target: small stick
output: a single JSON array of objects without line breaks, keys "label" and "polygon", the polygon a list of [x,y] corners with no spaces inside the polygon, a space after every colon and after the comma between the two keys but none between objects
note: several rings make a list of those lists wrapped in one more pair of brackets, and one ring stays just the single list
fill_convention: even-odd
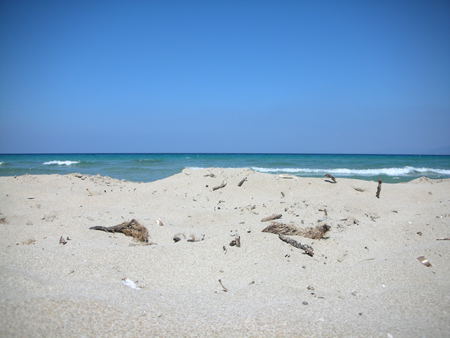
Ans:
[{"label": "small stick", "polygon": [[313,257],[314,253],[314,251],[312,247],[307,245],[305,245],[297,241],[286,236],[280,234],[279,237],[279,239],[291,245],[304,251],[304,253],[312,257]]},{"label": "small stick", "polygon": [[214,191],[222,188],[226,186],[227,183],[223,182],[221,182],[223,183],[218,186],[212,188],[212,191]]},{"label": "small stick", "polygon": [[223,289],[224,292],[228,292],[228,290],[223,284],[220,278],[218,281]]},{"label": "small stick", "polygon": [[325,216],[328,216],[327,210],[325,207],[324,209],[320,209],[318,210],[324,212]]},{"label": "small stick", "polygon": [[283,197],[284,199],[285,195],[282,191],[281,193],[282,199]]},{"label": "small stick", "polygon": [[238,184],[238,187],[241,187],[246,180],[247,182],[247,177],[243,178]]},{"label": "small stick", "polygon": [[335,178],[335,177],[330,174],[325,174],[324,176],[331,179],[332,181],[332,183],[337,183],[336,179]]},{"label": "small stick", "polygon": [[439,239],[435,239],[438,240],[450,240],[450,238],[437,238]]},{"label": "small stick", "polygon": [[382,180],[378,180],[378,185],[376,195],[377,198],[379,198],[381,190],[381,188]]},{"label": "small stick", "polygon": [[266,217],[262,219],[261,218],[261,222],[265,222],[274,220],[278,219],[282,217],[282,214],[273,214],[273,215]]}]

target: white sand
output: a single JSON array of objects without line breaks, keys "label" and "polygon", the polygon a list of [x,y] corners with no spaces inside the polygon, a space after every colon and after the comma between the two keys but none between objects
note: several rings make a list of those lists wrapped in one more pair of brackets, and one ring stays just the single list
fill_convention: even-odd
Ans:
[{"label": "white sand", "polygon": [[[11,177],[0,177],[0,218],[7,218],[0,226],[1,264],[0,285],[0,336],[305,336],[444,337],[450,333],[450,241],[436,241],[437,238],[450,237],[450,180],[435,181],[422,179],[400,184],[383,184],[380,199],[375,198],[376,183],[339,178],[337,184],[329,184],[322,179],[302,178],[285,179],[278,176],[237,169],[212,169],[208,170],[188,170],[169,178],[151,183],[126,182],[98,176],[52,175]],[[316,225],[319,219],[332,226],[328,239],[314,240],[292,236],[300,242],[314,246],[314,258],[279,240],[277,235],[260,231],[270,223],[260,223],[261,218],[281,212],[283,222],[294,222],[300,226]],[[123,235],[89,230],[94,225],[111,226],[134,218],[148,228],[153,245],[142,245]],[[172,236],[180,232],[206,235],[203,241],[173,243]],[[236,231],[241,237],[241,248],[228,246]],[[428,258],[433,267],[426,267],[416,259],[421,256]],[[226,187],[213,192],[211,187],[227,181]],[[123,278],[134,281],[139,289],[129,287]],[[65,246],[58,243],[61,236],[71,238]],[[241,188],[236,185],[245,175],[248,179]],[[219,279],[229,291],[223,292]],[[161,219],[165,226],[158,225],[156,219]],[[204,177],[208,173],[214,173],[215,177]],[[366,189],[360,193],[353,188]]]}]

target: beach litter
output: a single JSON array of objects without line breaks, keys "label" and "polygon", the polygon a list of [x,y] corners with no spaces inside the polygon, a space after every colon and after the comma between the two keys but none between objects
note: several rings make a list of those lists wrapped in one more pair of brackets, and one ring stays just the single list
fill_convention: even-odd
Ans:
[{"label": "beach litter", "polygon": [[114,233],[118,232],[127,235],[125,236],[130,236],[139,241],[144,242],[148,242],[148,238],[149,236],[147,228],[143,226],[136,220],[132,219],[131,221],[127,221],[115,226],[108,227],[100,226],[96,226],[88,228],[92,230],[97,230]]},{"label": "beach litter", "polygon": [[136,284],[137,283],[127,278],[123,278],[122,280],[122,284],[133,289],[141,289],[141,287],[140,287]]},{"label": "beach litter", "polygon": [[234,239],[229,243],[230,246],[234,246],[239,247],[241,246],[240,237],[239,235],[236,235]]},{"label": "beach litter", "polygon": [[427,267],[431,267],[432,265],[429,261],[425,256],[421,256],[417,257],[417,260],[423,264],[423,265]]},{"label": "beach litter", "polygon": [[282,217],[282,214],[273,214],[273,215],[265,217],[266,218],[261,219],[261,222],[266,222],[274,220],[279,219]]},{"label": "beach litter", "polygon": [[221,184],[212,188],[212,191],[215,191],[222,188],[226,186],[227,184],[226,182],[222,182]]},{"label": "beach litter", "polygon": [[173,236],[173,240],[175,243],[180,241],[185,240],[188,242],[196,242],[203,241],[205,238],[205,234],[194,234],[192,233],[187,236],[183,233],[178,233]]},{"label": "beach litter", "polygon": [[379,198],[380,196],[382,181],[383,180],[378,180],[378,184],[376,193],[376,197]]},{"label": "beach litter", "polygon": [[326,177],[330,179],[331,180],[325,180],[326,182],[333,183],[337,183],[337,182],[334,176],[330,174],[325,174],[324,177]]},{"label": "beach litter", "polygon": [[313,239],[321,239],[325,238],[325,234],[332,228],[326,224],[320,225],[313,227],[302,228],[298,227],[293,224],[286,224],[278,222],[273,222],[268,226],[261,231],[281,235],[295,235]]},{"label": "beach litter", "polygon": [[218,281],[222,288],[222,291],[227,292],[228,292],[228,290],[223,284],[220,278]]},{"label": "beach litter", "polygon": [[314,251],[312,247],[308,245],[303,244],[293,239],[286,236],[280,234],[279,237],[279,239],[291,245],[304,251],[304,253],[312,257],[314,256]]},{"label": "beach litter", "polygon": [[245,177],[238,183],[238,187],[241,187],[246,180],[247,182],[247,177]]}]

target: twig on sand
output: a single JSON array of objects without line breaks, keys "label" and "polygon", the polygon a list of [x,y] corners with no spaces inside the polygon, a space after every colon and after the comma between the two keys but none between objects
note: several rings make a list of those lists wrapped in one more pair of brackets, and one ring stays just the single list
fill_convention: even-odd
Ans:
[{"label": "twig on sand", "polygon": [[228,290],[223,284],[220,278],[218,281],[223,289],[224,292],[228,292]]},{"label": "twig on sand", "polygon": [[261,219],[261,222],[265,222],[274,220],[278,219],[282,217],[282,214],[273,214],[273,215],[265,217],[266,218]]},{"label": "twig on sand", "polygon": [[245,177],[238,183],[238,187],[241,187],[246,180],[247,182],[247,177]]},{"label": "twig on sand", "polygon": [[312,257],[314,256],[314,251],[312,247],[308,245],[305,245],[295,240],[284,235],[279,234],[279,239],[291,245],[304,251],[304,253]]},{"label": "twig on sand", "polygon": [[139,241],[148,242],[148,232],[147,228],[143,226],[136,220],[132,219],[131,221],[125,222],[115,226],[108,227],[98,226],[91,227],[88,229],[116,233],[114,232],[119,232],[132,237]]},{"label": "twig on sand", "polygon": [[212,188],[212,191],[214,191],[222,188],[226,186],[227,183],[226,182],[222,182],[221,184],[217,186]]},{"label": "twig on sand", "polygon": [[325,180],[328,182],[333,183],[337,183],[337,182],[334,176],[330,174],[325,174],[324,176],[330,179],[332,181]]},{"label": "twig on sand", "polygon": [[378,180],[378,185],[376,195],[377,198],[381,197],[380,196],[382,181],[383,180]]},{"label": "twig on sand", "polygon": [[439,238],[435,240],[450,240],[450,237],[446,238]]}]

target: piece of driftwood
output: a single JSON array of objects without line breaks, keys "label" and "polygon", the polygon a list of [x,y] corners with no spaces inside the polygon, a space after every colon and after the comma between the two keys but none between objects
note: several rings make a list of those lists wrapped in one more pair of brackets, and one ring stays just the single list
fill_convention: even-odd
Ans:
[{"label": "piece of driftwood", "polygon": [[130,221],[124,222],[118,225],[109,227],[99,226],[90,227],[91,230],[98,230],[102,231],[115,233],[117,232],[125,234],[126,236],[130,236],[134,238],[139,241],[148,242],[148,236],[149,238],[147,227],[142,226],[137,220],[133,219]]},{"label": "piece of driftwood", "polygon": [[240,247],[241,246],[240,237],[241,236],[236,235],[234,239],[231,241],[229,245],[232,246]]},{"label": "piece of driftwood", "polygon": [[330,179],[332,181],[329,183],[337,183],[337,182],[334,176],[330,174],[325,174],[324,176]]},{"label": "piece of driftwood", "polygon": [[380,196],[382,181],[383,180],[378,180],[378,184],[377,188],[376,197],[379,198]]},{"label": "piece of driftwood", "polygon": [[209,174],[205,174],[204,177],[209,177],[213,178],[216,176],[212,173],[207,173]]},{"label": "piece of driftwood", "polygon": [[227,183],[226,182],[222,182],[221,184],[212,188],[212,191],[215,191],[222,188],[226,186]]},{"label": "piece of driftwood", "polygon": [[247,182],[247,177],[245,177],[238,183],[238,187],[241,187],[246,180]]},{"label": "piece of driftwood", "polygon": [[273,215],[265,217],[266,218],[261,219],[261,222],[265,222],[274,220],[278,219],[282,217],[282,214],[273,214]]},{"label": "piece of driftwood", "polygon": [[324,209],[320,209],[318,210],[324,212],[325,216],[328,216],[327,210],[325,207]]},{"label": "piece of driftwood", "polygon": [[450,238],[437,238],[439,239],[435,239],[438,240],[450,240]]},{"label": "piece of driftwood", "polygon": [[279,237],[279,239],[291,245],[304,251],[304,253],[312,257],[314,256],[314,251],[312,247],[308,245],[305,245],[295,240],[284,235],[280,234]]},{"label": "piece of driftwood", "polygon": [[332,228],[326,224],[313,227],[301,228],[296,226],[292,224],[286,224],[278,222],[274,222],[262,230],[262,232],[266,232],[280,235],[296,235],[308,238],[315,239],[322,239],[326,236],[324,235]]}]

